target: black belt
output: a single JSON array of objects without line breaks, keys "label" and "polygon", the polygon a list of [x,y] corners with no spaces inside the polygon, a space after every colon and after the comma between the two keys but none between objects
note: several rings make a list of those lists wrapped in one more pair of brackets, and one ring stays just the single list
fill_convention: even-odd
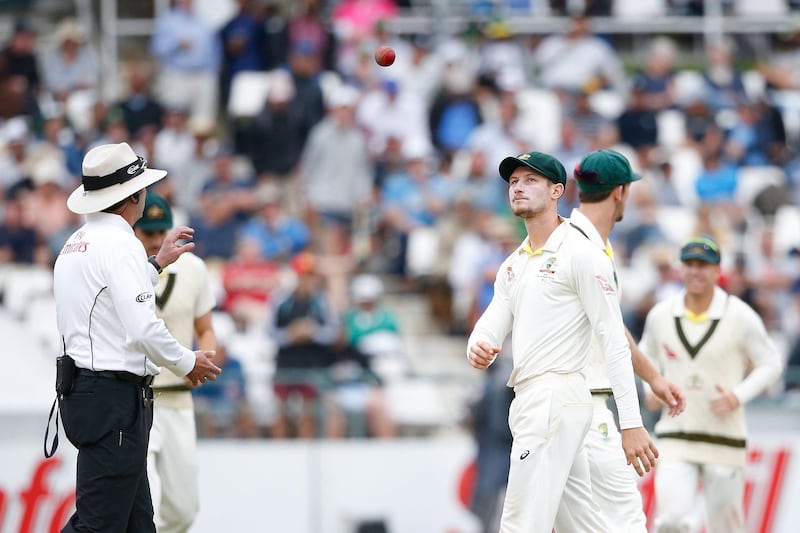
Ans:
[{"label": "black belt", "polygon": [[153,391],[158,393],[165,392],[179,392],[190,391],[193,389],[189,386],[184,384],[185,385],[175,385],[161,386],[153,387]]},{"label": "black belt", "polygon": [[119,380],[134,383],[144,387],[148,387],[152,384],[154,377],[153,375],[142,376],[126,371],[119,371],[105,370],[95,371],[83,368],[76,368],[76,375],[92,376]]},{"label": "black belt", "polygon": [[601,396],[613,396],[613,391],[610,389],[593,389],[590,391],[592,395]]}]

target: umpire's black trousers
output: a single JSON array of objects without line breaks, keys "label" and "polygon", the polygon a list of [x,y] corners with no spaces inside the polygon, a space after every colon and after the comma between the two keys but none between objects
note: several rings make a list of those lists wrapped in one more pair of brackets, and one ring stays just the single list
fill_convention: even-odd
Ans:
[{"label": "umpire's black trousers", "polygon": [[77,449],[76,511],[64,527],[61,533],[84,532],[127,533],[155,533],[152,503],[146,469],[146,461],[150,429],[152,424],[152,390],[142,382],[124,381],[108,375],[79,369],[75,378],[72,392],[63,398],[60,405],[65,434]]}]

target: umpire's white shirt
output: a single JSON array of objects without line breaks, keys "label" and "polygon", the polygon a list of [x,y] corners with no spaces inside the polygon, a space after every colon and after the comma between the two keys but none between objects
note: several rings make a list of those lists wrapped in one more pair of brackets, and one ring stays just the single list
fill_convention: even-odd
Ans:
[{"label": "umpire's white shirt", "polygon": [[515,386],[529,379],[549,372],[585,374],[592,336],[596,334],[605,354],[609,377],[620,416],[620,426],[624,429],[642,426],[632,367],[630,349],[625,333],[614,280],[614,272],[608,257],[567,221],[563,221],[550,236],[541,250],[531,254],[524,243],[505,260],[498,271],[494,286],[493,299],[477,323],[468,342],[468,347],[481,339],[500,347],[513,325],[512,342],[514,369],[508,382],[509,386]]},{"label": "umpire's white shirt", "polygon": [[136,237],[130,225],[121,216],[105,213],[87,214],[87,222],[68,239],[55,262],[54,273],[54,288],[59,332],[63,336],[66,353],[74,359],[78,367],[94,370],[126,371],[139,375],[157,375],[159,366],[167,366],[179,375],[187,375],[195,365],[195,357],[192,351],[181,346],[167,330],[162,320],[156,318],[154,296],[155,270],[148,263],[144,247]]}]

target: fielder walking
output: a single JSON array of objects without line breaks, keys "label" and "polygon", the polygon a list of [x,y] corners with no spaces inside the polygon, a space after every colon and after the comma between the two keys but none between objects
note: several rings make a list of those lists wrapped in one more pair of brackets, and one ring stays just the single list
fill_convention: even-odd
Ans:
[{"label": "fielder walking", "polygon": [[54,265],[54,288],[58,326],[64,349],[56,381],[65,434],[77,449],[76,511],[61,531],[68,533],[89,531],[155,533],[152,504],[146,468],[148,440],[152,419],[152,379],[162,365],[198,385],[222,372],[208,358],[214,353],[202,350],[194,352],[180,345],[156,316],[153,289],[158,279],[156,272],[193,248],[193,243],[178,245],[177,240],[192,239],[193,229],[181,226],[170,232],[155,257],[148,258],[142,245],[134,236],[133,225],[142,215],[148,186],[166,176],[166,171],[147,169],[144,159],[137,156],[127,143],[100,145],[85,154],[82,183],[69,197],[68,206],[74,213],[87,215],[86,223],[67,240]]},{"label": "fielder walking", "polygon": [[[643,510],[641,495],[632,469],[628,466],[620,445],[621,437],[608,404],[612,391],[601,346],[596,336],[592,341],[587,376],[594,407],[591,425],[585,442],[590,468],[593,496],[608,523],[614,525],[614,531],[620,533],[646,533],[647,520]],[[631,183],[641,178],[632,171],[629,161],[621,154],[612,150],[597,150],[584,157],[573,173],[579,189],[580,206],[570,214],[570,224],[597,248],[607,255],[614,271],[614,280],[619,298],[621,290],[614,262],[614,256],[609,237],[615,223],[622,220]],[[658,398],[662,400],[671,416],[679,414],[685,408],[685,398],[679,388],[662,376],[650,361],[638,348],[630,333],[625,329],[632,354],[633,370],[649,385]],[[577,531],[569,515],[559,513],[556,523],[556,532]]]},{"label": "fielder walking", "polygon": [[523,219],[529,236],[501,265],[496,278],[492,301],[479,319],[469,339],[467,357],[473,368],[487,369],[510,331],[514,367],[508,382],[516,393],[508,416],[513,438],[509,478],[501,522],[501,533],[551,533],[557,513],[569,513],[578,532],[606,532],[614,530],[603,519],[592,497],[589,469],[584,443],[592,416],[592,402],[585,376],[591,338],[594,332],[602,344],[622,429],[622,445],[627,459],[640,475],[650,470],[659,454],[642,425],[630,354],[613,279],[613,270],[607,257],[557,213],[557,203],[566,185],[566,172],[562,164],[553,157],[536,151],[505,158],[500,165],[500,174],[509,184],[509,199],[513,213]]},{"label": "fielder walking", "polygon": [[[188,531],[199,509],[195,415],[190,381],[167,370],[156,376],[152,386],[154,395],[153,414],[153,426],[150,434],[147,467],[156,525],[159,533],[184,533]],[[207,269],[202,259],[188,251],[163,270],[155,290],[156,313],[182,346],[191,347],[195,344],[199,350],[217,351],[217,340],[212,325],[212,311],[215,301]],[[164,198],[153,192],[148,192],[143,215],[133,228],[148,254],[154,254],[163,244],[167,231],[174,227],[171,207]]]},{"label": "fielder walking", "polygon": [[746,426],[743,406],[775,382],[782,371],[781,359],[769,337],[763,322],[754,310],[737,297],[727,293],[716,284],[720,274],[721,255],[718,243],[709,235],[690,239],[681,249],[682,275],[685,288],[675,296],[654,306],[648,314],[640,348],[660,364],[665,376],[685,388],[687,399],[686,411],[674,418],[662,417],[654,428],[664,455],[655,472],[656,513],[655,526],[659,533],[691,531],[699,483],[702,483],[705,509],[705,530],[709,533],[743,533],[745,529],[743,507],[746,452]]}]

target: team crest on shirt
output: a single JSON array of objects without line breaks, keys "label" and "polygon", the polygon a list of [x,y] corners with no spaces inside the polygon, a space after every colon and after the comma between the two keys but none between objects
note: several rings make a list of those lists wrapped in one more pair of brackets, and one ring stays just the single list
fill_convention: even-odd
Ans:
[{"label": "team crest on shirt", "polygon": [[515,279],[515,274],[513,270],[512,266],[507,266],[506,269],[507,282],[510,283],[514,281]]},{"label": "team crest on shirt", "polygon": [[703,388],[703,380],[698,374],[694,374],[689,377],[689,383],[687,388],[693,390],[699,390]]},{"label": "team crest on shirt", "polygon": [[539,271],[538,277],[541,279],[547,279],[551,280],[556,278],[556,272],[555,267],[558,267],[557,258],[554,256],[548,258],[542,266]]},{"label": "team crest on shirt", "polygon": [[609,436],[609,432],[607,423],[602,423],[598,425],[598,429],[604,439],[608,439]]},{"label": "team crest on shirt", "polygon": [[599,274],[594,276],[600,285],[603,292],[607,294],[613,294],[616,292],[614,286],[607,280],[605,276]]}]

